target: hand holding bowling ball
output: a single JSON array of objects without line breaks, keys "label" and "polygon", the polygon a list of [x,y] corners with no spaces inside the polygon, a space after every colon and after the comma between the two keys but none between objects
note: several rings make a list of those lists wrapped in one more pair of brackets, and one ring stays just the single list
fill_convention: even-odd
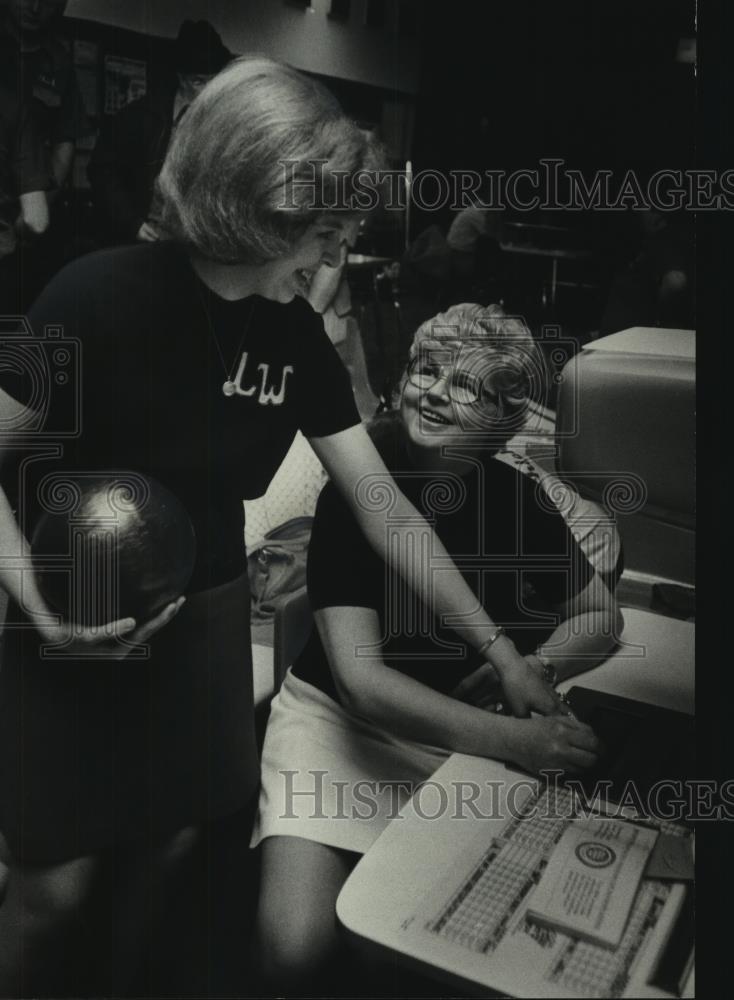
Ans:
[{"label": "hand holding bowling ball", "polygon": [[183,594],[193,571],[196,547],[193,527],[184,506],[171,492],[150,477],[128,472],[93,475],[54,475],[42,484],[41,501],[44,511],[32,535],[31,551],[39,590],[51,610],[60,613],[65,621],[85,626],[97,626],[132,618],[139,626],[152,620]]}]

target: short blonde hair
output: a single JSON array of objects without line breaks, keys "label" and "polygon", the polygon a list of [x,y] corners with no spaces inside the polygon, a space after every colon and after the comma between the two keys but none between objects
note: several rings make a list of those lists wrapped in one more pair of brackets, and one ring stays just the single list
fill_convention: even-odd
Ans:
[{"label": "short blonde hair", "polygon": [[333,210],[345,207],[338,200],[337,184],[361,172],[379,169],[382,157],[376,143],[344,114],[338,102],[322,85],[289,67],[264,57],[250,56],[236,59],[210,81],[193,102],[175,131],[157,184],[164,200],[163,224],[175,240],[218,262],[260,264],[288,253],[309,225]]}]

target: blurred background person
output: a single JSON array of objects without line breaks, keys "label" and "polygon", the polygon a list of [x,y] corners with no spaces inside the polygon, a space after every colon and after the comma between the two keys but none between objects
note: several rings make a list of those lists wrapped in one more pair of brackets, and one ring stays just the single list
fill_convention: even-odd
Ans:
[{"label": "blurred background person", "polygon": [[0,11],[0,60],[9,77],[14,69],[18,96],[32,102],[32,109],[43,141],[50,153],[53,177],[57,189],[61,189],[69,182],[74,158],[75,140],[89,134],[92,130],[85,113],[69,48],[59,35],[59,24],[68,0],[6,0]]},{"label": "blurred background person", "polygon": [[447,234],[447,242],[452,254],[453,272],[458,277],[473,277],[481,275],[485,266],[499,254],[503,231],[503,211],[499,209],[486,208],[481,201],[459,211],[453,219]]},{"label": "blurred background person", "polygon": [[99,241],[104,244],[136,241],[155,241],[163,235],[160,223],[162,203],[155,191],[155,185],[173,132],[190,104],[204,85],[232,59],[232,54],[224,45],[219,34],[209,22],[185,20],[181,25],[174,45],[173,70],[154,83],[144,97],[132,102],[104,122],[88,167],[88,173],[97,219]]},{"label": "blurred background person", "polygon": [[16,252],[18,244],[29,242],[43,234],[48,227],[49,219],[46,191],[51,185],[50,170],[40,136],[28,109],[19,102],[16,94],[0,80],[0,315],[11,315],[20,311],[18,257]]},{"label": "blurred background person", "polygon": [[507,292],[499,278],[506,270],[500,243],[503,237],[503,210],[485,207],[485,202],[482,196],[486,191],[480,193],[474,204],[462,209],[453,217],[446,236],[450,267],[450,276],[446,292],[448,302],[456,302],[464,300],[480,301],[497,300],[504,303]]},{"label": "blurred background person", "polygon": [[61,34],[61,22],[68,0],[5,0],[0,9],[0,65],[4,81],[18,103],[33,120],[33,125],[49,160],[52,182],[47,193],[51,213],[47,229],[42,238],[20,248],[18,296],[20,308],[24,311],[49,279],[64,264],[69,233],[74,231],[73,207],[62,194],[70,185],[77,141],[94,131],[84,109],[70,47]]},{"label": "blurred background person", "polygon": [[695,329],[695,258],[692,217],[686,213],[664,213],[650,208],[639,214],[640,236],[637,253],[612,282],[606,307],[600,325],[600,336],[637,326],[657,326],[674,329]]},{"label": "blurred background person", "polygon": [[447,242],[452,251],[458,255],[465,255],[465,259],[459,257],[468,271],[474,261],[474,256],[481,247],[483,242],[489,241],[494,244],[499,244],[502,237],[502,226],[503,212],[499,209],[490,209],[478,204],[462,209],[454,218],[447,233]]}]

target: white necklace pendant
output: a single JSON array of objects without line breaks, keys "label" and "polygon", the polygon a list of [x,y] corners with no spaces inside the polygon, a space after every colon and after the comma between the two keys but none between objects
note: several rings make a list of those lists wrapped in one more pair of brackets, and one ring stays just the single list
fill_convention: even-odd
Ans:
[{"label": "white necklace pendant", "polygon": [[236,387],[234,382],[227,378],[222,387],[222,391],[225,396],[230,396],[234,395],[236,391]]}]

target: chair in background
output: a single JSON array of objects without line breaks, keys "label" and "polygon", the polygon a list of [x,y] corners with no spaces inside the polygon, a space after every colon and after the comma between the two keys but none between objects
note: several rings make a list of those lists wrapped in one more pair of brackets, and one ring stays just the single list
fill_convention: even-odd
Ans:
[{"label": "chair in background", "polygon": [[582,496],[602,503],[617,523],[624,547],[625,567],[621,585],[621,600],[650,607],[662,596],[663,610],[677,617],[693,616],[695,524],[695,332],[635,327],[590,343],[564,367],[559,391],[556,430],[559,475],[572,483]]},{"label": "chair in background", "polygon": [[258,749],[262,750],[272,699],[278,692],[288,669],[303,649],[309,637],[313,623],[313,618],[305,586],[283,598],[275,612],[273,636],[273,648],[254,646],[255,727]]},{"label": "chair in background", "polygon": [[542,489],[547,499],[563,517],[586,558],[611,592],[615,592],[622,574],[624,562],[621,542],[614,519],[607,512],[602,505],[580,495],[568,481],[564,481],[547,468],[548,460],[554,457],[547,454],[533,457],[528,450],[517,450],[509,445],[515,442],[523,443],[521,437],[517,436],[495,455],[495,459],[511,466],[537,483]]},{"label": "chair in background", "polygon": [[285,598],[276,612],[274,626],[273,671],[275,694],[279,689],[288,668],[296,659],[305,646],[313,627],[313,618],[306,587],[302,587]]}]

